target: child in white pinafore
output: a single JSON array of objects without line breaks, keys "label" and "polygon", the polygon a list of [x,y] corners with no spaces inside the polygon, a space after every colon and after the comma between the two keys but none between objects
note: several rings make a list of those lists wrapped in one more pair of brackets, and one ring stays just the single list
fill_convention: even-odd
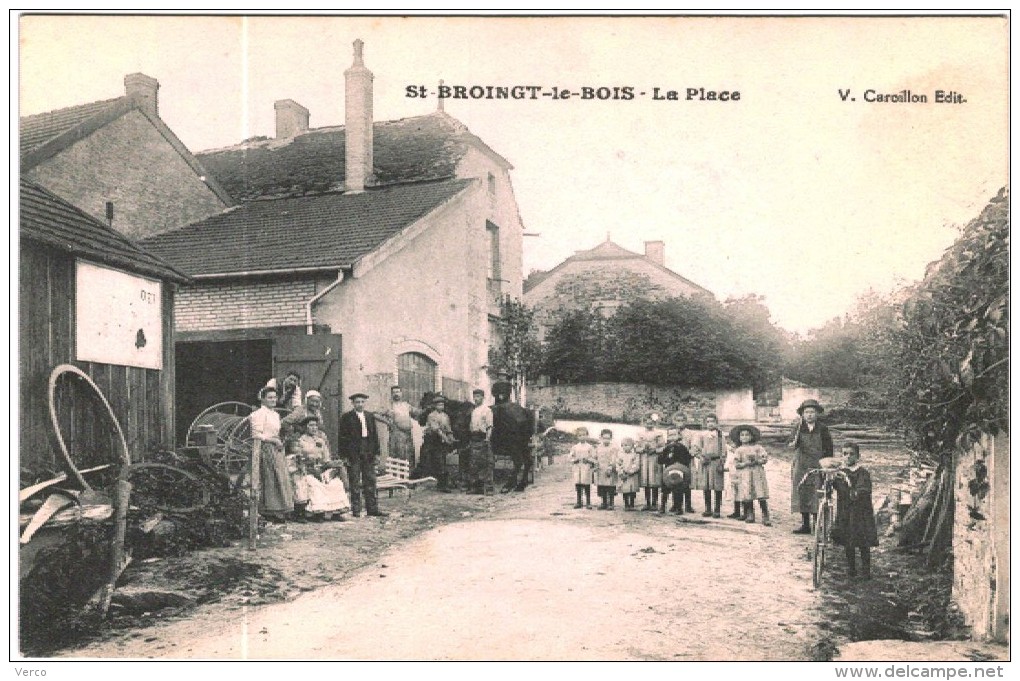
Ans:
[{"label": "child in white pinafore", "polygon": [[643,488],[646,501],[643,510],[648,511],[655,510],[658,505],[658,495],[662,480],[662,471],[657,461],[658,454],[665,443],[660,444],[659,435],[655,430],[657,420],[650,417],[644,421],[645,430],[636,435],[635,449],[640,456],[640,462],[639,485]]},{"label": "child in white pinafore", "polygon": [[759,442],[761,433],[755,426],[741,425],[731,429],[730,438],[737,446],[733,456],[733,463],[736,470],[742,473],[740,484],[740,497],[745,513],[745,523],[755,523],[754,501],[758,500],[762,514],[762,525],[771,526],[767,501],[769,494],[766,473],[764,467],[768,460],[768,452]]},{"label": "child in white pinafore", "polygon": [[595,480],[601,501],[600,510],[615,510],[615,497],[617,493],[618,473],[621,457],[620,448],[612,442],[613,434],[610,429],[603,429],[600,434],[600,441],[595,450],[596,463],[595,470]]},{"label": "child in white pinafore", "polygon": [[621,440],[621,462],[619,474],[620,481],[619,490],[623,497],[625,511],[636,511],[636,495],[639,488],[641,463],[641,455],[635,450],[635,441],[628,437]]},{"label": "child in white pinafore", "polygon": [[[580,427],[574,432],[579,441],[570,449],[569,458],[572,465],[572,476],[574,481],[577,498],[574,508],[579,510],[583,506],[591,510],[591,487],[593,479],[593,467],[595,463],[595,452],[594,448],[588,439],[589,434],[586,428]],[[582,504],[582,493],[584,497],[584,504]]]}]

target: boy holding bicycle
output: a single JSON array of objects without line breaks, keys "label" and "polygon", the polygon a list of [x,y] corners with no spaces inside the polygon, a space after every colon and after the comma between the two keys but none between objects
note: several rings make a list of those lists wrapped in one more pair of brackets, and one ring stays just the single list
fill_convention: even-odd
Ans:
[{"label": "boy holding bicycle", "polygon": [[[816,399],[808,399],[803,402],[797,410],[801,420],[798,424],[790,447],[796,450],[791,473],[792,496],[791,503],[791,512],[801,514],[802,524],[793,534],[811,534],[813,521],[817,508],[816,490],[821,487],[821,480],[817,473],[810,472],[819,468],[820,459],[833,456],[833,441],[828,428],[817,419],[825,411]],[[808,480],[804,480],[805,475],[809,476]]]},{"label": "boy holding bicycle", "polygon": [[855,443],[845,443],[841,450],[842,456],[847,459],[841,475],[836,477],[833,484],[838,492],[836,518],[832,533],[833,542],[845,546],[849,578],[857,577],[855,559],[855,548],[859,551],[861,559],[862,577],[865,581],[871,578],[870,548],[878,545],[877,529],[872,504],[872,484],[869,470],[859,465],[860,457],[859,446]]}]

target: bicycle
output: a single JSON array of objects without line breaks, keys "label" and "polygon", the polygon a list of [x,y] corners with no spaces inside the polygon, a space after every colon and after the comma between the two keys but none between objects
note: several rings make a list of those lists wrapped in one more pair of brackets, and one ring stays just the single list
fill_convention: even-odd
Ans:
[{"label": "bicycle", "polygon": [[832,525],[835,513],[834,490],[834,483],[837,478],[847,479],[845,473],[837,468],[816,468],[808,471],[803,477],[798,486],[803,485],[816,474],[822,475],[822,486],[817,489],[818,507],[815,521],[812,582],[815,589],[819,588],[824,570],[826,551],[830,541]]}]

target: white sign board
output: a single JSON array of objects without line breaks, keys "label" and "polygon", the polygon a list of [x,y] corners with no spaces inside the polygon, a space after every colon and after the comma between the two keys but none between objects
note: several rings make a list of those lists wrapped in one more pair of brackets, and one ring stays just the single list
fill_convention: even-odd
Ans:
[{"label": "white sign board", "polygon": [[162,295],[161,282],[77,260],[76,275],[76,360],[153,369],[162,369]]}]

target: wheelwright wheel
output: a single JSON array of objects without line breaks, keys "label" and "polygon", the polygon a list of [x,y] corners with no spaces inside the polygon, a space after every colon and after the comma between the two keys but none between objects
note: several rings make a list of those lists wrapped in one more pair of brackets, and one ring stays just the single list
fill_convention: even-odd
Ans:
[{"label": "wheelwright wheel", "polygon": [[816,517],[815,530],[815,540],[813,574],[813,585],[816,589],[820,586],[825,563],[825,556],[829,537],[831,516],[830,507],[826,504],[822,504]]}]

